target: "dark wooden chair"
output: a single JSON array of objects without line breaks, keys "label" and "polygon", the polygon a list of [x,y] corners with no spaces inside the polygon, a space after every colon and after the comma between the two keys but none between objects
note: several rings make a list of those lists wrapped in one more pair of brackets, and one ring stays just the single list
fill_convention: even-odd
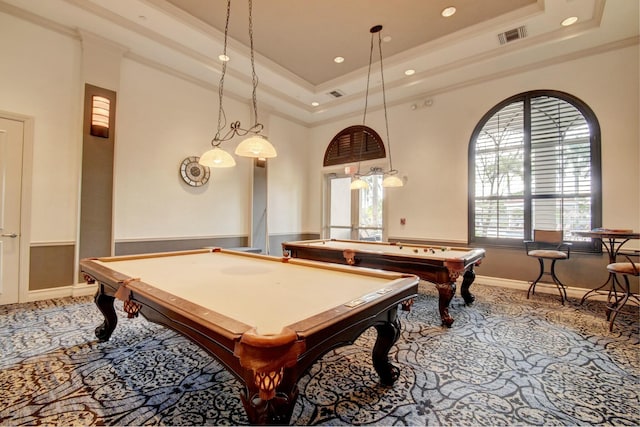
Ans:
[{"label": "dark wooden chair", "polygon": [[[567,298],[566,287],[558,278],[555,272],[555,262],[561,260],[568,260],[570,256],[571,243],[563,241],[563,230],[541,230],[533,229],[533,240],[528,240],[524,241],[526,254],[539,260],[540,270],[538,277],[530,284],[527,294],[527,298],[534,294],[536,285],[544,275],[550,275],[560,294],[563,306]],[[550,261],[550,267],[549,271],[545,271],[545,260]]]},{"label": "dark wooden chair", "polygon": [[607,270],[611,273],[622,276],[624,280],[624,290],[617,287],[622,284],[616,279],[613,280],[612,287],[608,297],[608,304],[606,312],[607,318],[609,322],[609,330],[612,331],[613,325],[616,318],[621,309],[628,301],[631,298],[635,300],[636,304],[640,304],[640,301],[637,296],[631,293],[630,287],[629,276],[640,277],[640,263],[633,261],[631,257],[639,257],[640,251],[636,251],[628,253],[619,252],[618,256],[625,257],[627,262],[618,262],[612,263],[607,266]]}]

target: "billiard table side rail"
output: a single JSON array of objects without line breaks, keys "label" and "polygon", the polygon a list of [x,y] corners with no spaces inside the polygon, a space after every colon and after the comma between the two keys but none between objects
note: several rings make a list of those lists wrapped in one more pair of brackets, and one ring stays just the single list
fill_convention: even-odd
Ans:
[{"label": "billiard table side rail", "polygon": [[[420,279],[438,284],[445,284],[454,281],[466,271],[480,264],[486,253],[484,248],[449,248],[453,250],[460,250],[465,256],[450,258],[446,258],[442,260],[432,259],[410,254],[390,254],[384,253],[382,244],[378,242],[367,242],[367,244],[377,243],[381,245],[381,251],[375,251],[363,249],[338,249],[322,246],[305,244],[298,242],[282,242],[283,256],[294,258],[341,264],[347,264],[359,267],[378,269],[405,273],[418,276]],[[353,256],[352,261],[347,261],[346,257]],[[344,254],[349,251],[354,255]]]},{"label": "billiard table side rail", "polygon": [[[237,341],[253,327],[166,292],[142,281],[138,278],[133,278],[97,263],[92,259],[82,259],[81,270],[87,280],[98,284],[97,296],[105,296],[132,301],[141,305],[140,312],[149,320],[172,327],[173,320],[165,320],[169,314],[179,315],[182,320],[178,323],[189,325],[189,330],[193,329],[200,335],[212,332],[224,340],[220,342],[227,347],[233,347],[230,343]],[[377,305],[382,300],[393,299],[389,306],[383,305],[380,311],[387,311],[394,305],[409,301],[417,295],[419,277],[409,274],[400,274],[373,269],[348,267],[334,264],[327,264],[308,260],[283,258],[282,262],[294,265],[305,265],[343,272],[350,274],[361,274],[394,280],[394,284],[386,289],[390,292],[380,297],[353,307],[341,306],[285,327],[296,331],[299,338],[310,339],[320,331],[325,334],[329,325],[336,324],[345,317],[351,318],[368,309],[372,305]],[[271,335],[268,339],[275,342],[279,335]],[[151,312],[143,308],[152,308]],[[163,317],[157,319],[158,314]]]},{"label": "billiard table side rail", "polygon": [[[133,299],[141,304],[141,313],[146,319],[174,330],[193,341],[226,367],[244,386],[241,398],[251,423],[288,423],[298,394],[297,383],[316,361],[329,351],[342,346],[353,344],[359,336],[372,326],[377,330],[377,338],[371,353],[371,360],[382,385],[389,386],[395,382],[400,370],[389,362],[388,353],[400,336],[401,326],[398,316],[398,305],[417,296],[418,277],[412,276],[405,279],[414,281],[413,285],[390,293],[384,297],[347,310],[342,313],[326,312],[317,316],[325,319],[310,318],[285,328],[278,337],[263,337],[253,334],[253,328],[248,328],[245,333],[232,336],[213,333],[218,325],[209,325],[195,320],[187,313],[178,313],[169,309],[155,298],[151,299],[132,288]],[[259,375],[275,375],[278,379],[275,387],[267,392],[257,384]],[[270,400],[289,408],[282,413],[277,411],[273,414],[271,408],[265,412],[262,408],[269,405]],[[270,346],[255,345],[261,338],[271,341]],[[263,413],[270,414],[264,419],[260,418]]]},{"label": "billiard table side rail", "polygon": [[[293,246],[324,247],[324,243],[336,242],[346,244],[352,243],[365,245],[371,247],[378,247],[375,249],[354,248],[358,251],[377,253],[384,252],[387,247],[412,248],[414,253],[407,251],[406,256],[419,257],[421,253],[427,253],[433,250],[434,254],[442,250],[446,250],[464,252],[469,252],[472,248],[460,246],[443,246],[414,243],[406,243],[398,241],[389,242],[387,241],[380,241],[354,240],[330,238],[331,239],[314,239],[298,241],[285,241],[281,245]],[[331,249],[331,244],[327,246]]]}]

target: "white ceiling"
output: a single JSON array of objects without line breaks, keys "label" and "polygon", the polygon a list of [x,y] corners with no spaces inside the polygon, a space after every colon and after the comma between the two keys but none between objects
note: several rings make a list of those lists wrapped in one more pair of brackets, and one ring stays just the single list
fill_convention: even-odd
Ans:
[{"label": "white ceiling", "polygon": [[[456,32],[536,3],[537,0],[406,0],[396,1],[392,8],[390,0],[333,0],[311,1],[289,0],[255,0],[253,4],[254,45],[256,51],[311,84],[318,85],[339,77],[367,65],[370,51],[370,28],[375,25],[383,25],[383,36],[392,38],[383,48],[383,53],[388,57],[433,41]],[[205,0],[167,0],[171,4],[224,33],[226,15],[226,0],[209,1]],[[248,0],[234,0],[231,5],[229,36],[249,47],[248,26]],[[458,11],[453,18],[443,18],[440,13],[446,6],[456,4]],[[345,62],[336,65],[332,59],[339,55],[346,58]]]},{"label": "white ceiling", "polygon": [[[388,105],[402,103],[422,105],[427,98],[437,102],[437,94],[519,71],[622,46],[639,44],[639,0],[255,0],[253,4],[254,38],[257,72],[259,79],[258,98],[259,106],[305,125],[320,124],[339,117],[362,114],[371,36],[369,29],[378,24],[383,26],[382,35],[392,39],[383,43],[385,87]],[[0,0],[0,10],[75,37],[99,36],[121,46],[127,57],[174,74],[211,89],[216,100],[221,67],[217,56],[222,52],[226,4],[223,0]],[[229,28],[228,63],[224,95],[248,101],[251,95],[251,74],[248,43],[247,1],[233,0]],[[372,70],[369,106],[376,109],[381,102],[379,63]],[[527,37],[500,45],[498,34],[521,26],[526,27]],[[451,4],[459,9],[452,18],[440,17],[440,11]],[[562,28],[559,22],[570,16],[578,17],[578,24]],[[333,56],[345,56],[343,64],[333,63]],[[328,93],[337,90],[345,95],[336,99]],[[417,70],[413,76],[405,76],[404,71],[409,68]]]}]

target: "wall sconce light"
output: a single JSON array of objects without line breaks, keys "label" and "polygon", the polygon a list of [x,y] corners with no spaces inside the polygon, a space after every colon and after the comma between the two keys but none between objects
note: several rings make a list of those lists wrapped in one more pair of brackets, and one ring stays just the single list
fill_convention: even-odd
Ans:
[{"label": "wall sconce light", "polygon": [[95,95],[92,96],[91,119],[90,134],[94,136],[105,138],[109,138],[110,107],[110,99],[100,96]]}]

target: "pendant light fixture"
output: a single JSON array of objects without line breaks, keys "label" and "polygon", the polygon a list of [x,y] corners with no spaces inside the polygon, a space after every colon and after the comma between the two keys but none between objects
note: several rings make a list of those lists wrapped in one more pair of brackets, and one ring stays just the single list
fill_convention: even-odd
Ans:
[{"label": "pendant light fixture", "polygon": [[[389,163],[389,171],[383,171],[384,177],[382,185],[385,187],[402,187],[404,183],[398,176],[398,171],[392,168],[391,143],[389,134],[388,115],[386,101],[386,93],[384,79],[382,47],[382,40],[381,35],[382,25],[376,25],[370,29],[371,38],[369,63],[365,96],[365,105],[363,119],[363,126],[365,125],[368,105],[368,99],[370,82],[371,70],[373,60],[374,42],[374,37],[377,34],[380,63],[381,85],[382,89],[383,104]],[[379,169],[374,168],[367,174],[360,174],[360,162],[359,160],[357,172],[354,175],[354,179],[349,187],[353,190],[358,189],[368,188],[367,182],[362,179],[362,177],[374,173],[379,173]],[[360,150],[360,159],[362,152],[362,144]]]},{"label": "pendant light fixture", "polygon": [[227,0],[227,6],[224,36],[224,45],[223,52],[219,57],[222,62],[222,70],[218,88],[219,104],[217,131],[211,142],[212,149],[204,153],[199,160],[199,164],[210,167],[235,167],[235,161],[231,155],[220,147],[221,143],[228,141],[237,136],[249,136],[236,147],[235,154],[242,157],[261,158],[272,158],[277,156],[276,150],[266,137],[261,134],[264,126],[258,121],[257,94],[258,77],[255,71],[252,10],[252,0],[248,0],[248,11],[249,21],[248,26],[250,45],[250,52],[252,79],[252,100],[254,125],[247,129],[242,128],[240,121],[233,122],[226,133],[220,136],[226,125],[226,117],[223,106],[224,81],[228,59],[227,53],[229,20],[230,16],[231,0]]}]

